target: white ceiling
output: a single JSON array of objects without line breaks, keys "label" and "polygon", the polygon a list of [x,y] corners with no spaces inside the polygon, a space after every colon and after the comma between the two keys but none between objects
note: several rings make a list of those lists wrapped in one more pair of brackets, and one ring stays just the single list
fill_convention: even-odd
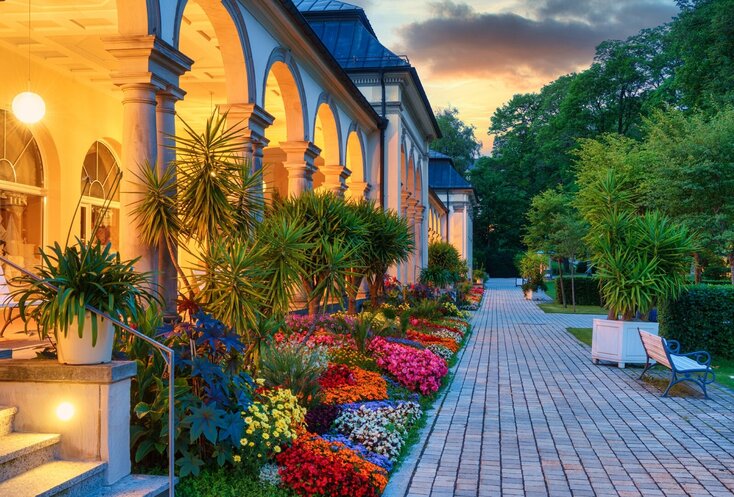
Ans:
[{"label": "white ceiling", "polygon": [[[101,38],[117,34],[117,9],[116,0],[32,0],[30,48],[31,58],[36,62],[68,73],[81,82],[95,86],[111,92],[117,91],[110,79],[110,73],[116,68],[116,61],[104,48]],[[217,40],[214,30],[203,10],[193,0],[188,2],[182,23],[180,50],[195,61],[192,71],[181,78],[181,87],[187,92],[186,107],[203,106],[210,107],[210,100],[217,104],[217,98],[224,95],[224,72]],[[23,56],[28,53],[28,0],[7,0],[0,2],[0,45]]]}]

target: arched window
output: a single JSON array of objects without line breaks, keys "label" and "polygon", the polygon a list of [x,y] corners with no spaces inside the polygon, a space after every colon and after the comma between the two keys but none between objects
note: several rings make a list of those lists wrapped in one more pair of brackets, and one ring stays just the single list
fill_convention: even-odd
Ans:
[{"label": "arched window", "polygon": [[[103,142],[97,141],[91,147],[87,153],[82,167],[81,180],[82,201],[80,211],[80,237],[84,242],[94,236],[102,243],[111,243],[114,250],[118,248],[119,228],[119,180],[120,170],[117,160],[110,149]],[[105,211],[104,207],[109,199],[109,208]],[[95,233],[91,233],[97,226]]]},{"label": "arched window", "polygon": [[44,202],[44,181],[43,166],[40,151],[35,138],[27,126],[16,120],[10,112],[0,109],[0,252],[21,265],[28,267],[40,264],[39,249],[43,244]]}]

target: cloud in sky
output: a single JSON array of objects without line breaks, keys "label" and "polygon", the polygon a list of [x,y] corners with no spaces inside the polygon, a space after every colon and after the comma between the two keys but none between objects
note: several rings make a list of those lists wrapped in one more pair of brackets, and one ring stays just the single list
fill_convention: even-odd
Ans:
[{"label": "cloud in sky", "polygon": [[404,25],[399,31],[396,51],[408,54],[413,63],[427,70],[433,78],[476,77],[501,78],[520,86],[537,84],[537,80],[549,81],[561,74],[575,70],[590,63],[596,45],[604,40],[625,38],[638,32],[641,28],[654,26],[671,19],[678,10],[671,1],[651,0],[550,0],[523,2],[525,11],[522,15],[511,11],[497,12],[480,12],[468,3],[446,0],[429,3],[428,17]]}]

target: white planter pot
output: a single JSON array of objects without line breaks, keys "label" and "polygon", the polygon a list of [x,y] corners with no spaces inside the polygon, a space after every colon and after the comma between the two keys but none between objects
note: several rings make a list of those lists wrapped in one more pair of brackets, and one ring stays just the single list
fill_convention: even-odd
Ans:
[{"label": "white planter pot", "polygon": [[113,324],[109,321],[97,316],[98,334],[96,346],[92,347],[92,332],[91,313],[87,312],[85,318],[84,331],[81,339],[78,333],[78,327],[75,323],[69,326],[66,335],[60,330],[57,334],[57,343],[58,361],[63,364],[82,365],[106,363],[111,361],[115,330]]},{"label": "white planter pot", "polygon": [[627,363],[640,364],[645,364],[647,357],[638,332],[638,328],[658,336],[658,323],[649,322],[619,321],[603,319],[593,319],[592,348],[592,362],[596,364],[601,360],[617,363],[619,368],[624,368]]}]

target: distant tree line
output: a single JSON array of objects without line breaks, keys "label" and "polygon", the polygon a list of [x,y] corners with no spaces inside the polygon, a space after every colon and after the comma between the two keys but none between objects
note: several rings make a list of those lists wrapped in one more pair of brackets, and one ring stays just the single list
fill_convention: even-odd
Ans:
[{"label": "distant tree line", "polygon": [[531,228],[525,227],[534,197],[552,190],[536,200],[536,207],[548,207],[561,196],[564,204],[573,200],[583,178],[594,164],[601,166],[615,162],[630,169],[641,209],[659,210],[696,233],[701,243],[695,254],[698,278],[716,274],[725,259],[734,267],[734,83],[734,0],[679,1],[680,13],[671,23],[645,30],[623,41],[610,39],[598,45],[592,66],[581,72],[562,76],[535,93],[517,94],[492,115],[489,133],[495,138],[492,156],[477,158],[467,175],[477,191],[479,202],[474,221],[475,266],[484,266],[492,277],[513,274],[513,257],[539,236],[532,229],[532,221],[548,227],[579,217],[570,211],[545,219],[539,212],[531,213]]}]

